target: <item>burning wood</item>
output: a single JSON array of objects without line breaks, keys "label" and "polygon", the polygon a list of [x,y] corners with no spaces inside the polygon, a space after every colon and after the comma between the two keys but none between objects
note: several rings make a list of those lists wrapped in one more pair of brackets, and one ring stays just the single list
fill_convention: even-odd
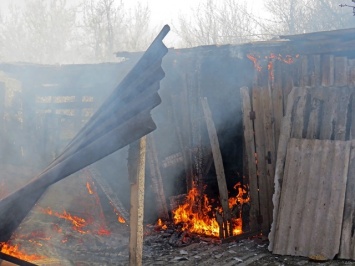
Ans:
[{"label": "burning wood", "polygon": [[[213,208],[211,201],[206,194],[200,195],[199,196],[198,189],[194,186],[187,194],[184,202],[172,210],[173,222],[175,226],[179,226],[178,230],[182,232],[188,232],[191,234],[195,234],[213,237],[220,237],[220,224],[218,221],[218,216],[221,216],[222,209],[220,206]],[[237,183],[234,188],[238,191],[237,196],[229,198],[228,206],[232,211],[232,222],[231,226],[233,231],[233,235],[238,235],[242,233],[243,222],[242,221],[242,214],[243,206],[248,204],[250,200],[247,190],[247,187],[241,185],[241,183]],[[164,222],[159,218],[156,225],[158,229],[166,230],[169,228],[169,224]],[[198,211],[195,207],[197,201],[200,201],[201,211]]]}]

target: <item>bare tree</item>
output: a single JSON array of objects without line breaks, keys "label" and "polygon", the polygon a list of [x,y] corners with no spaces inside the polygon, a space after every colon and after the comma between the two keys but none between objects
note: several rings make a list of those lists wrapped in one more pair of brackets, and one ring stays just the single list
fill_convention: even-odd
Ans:
[{"label": "bare tree", "polygon": [[8,15],[4,19],[0,29],[2,37],[2,41],[4,45],[0,48],[2,52],[4,61],[27,61],[37,63],[58,63],[65,58],[71,58],[67,54],[71,46],[73,31],[75,24],[75,11],[66,7],[66,0],[28,0],[23,10],[13,4],[9,6]]},{"label": "bare tree", "polygon": [[200,45],[238,43],[254,40],[259,28],[251,13],[248,9],[246,3],[236,0],[226,0],[222,1],[212,0],[207,0],[206,2],[202,2],[197,8],[193,10],[193,15],[190,19],[180,15],[178,24],[175,28],[182,41],[182,45],[190,47]]},{"label": "bare tree", "polygon": [[349,16],[344,16],[344,11],[339,6],[339,0],[267,0],[265,3],[265,7],[271,15],[271,21],[267,21],[267,23],[275,34],[294,34],[319,31],[328,30],[332,30],[355,26],[355,21]]}]

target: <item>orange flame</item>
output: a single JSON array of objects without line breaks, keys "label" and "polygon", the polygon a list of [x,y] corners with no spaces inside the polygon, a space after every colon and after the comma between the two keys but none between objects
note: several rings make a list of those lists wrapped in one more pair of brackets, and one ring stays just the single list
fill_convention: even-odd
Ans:
[{"label": "orange flame", "polygon": [[[197,188],[193,187],[189,192],[186,198],[186,202],[178,207],[178,208],[172,211],[173,215],[173,219],[175,224],[183,223],[183,230],[186,230],[200,234],[219,237],[219,225],[212,210],[212,206],[210,205],[208,197],[205,194],[199,197]],[[242,189],[239,182],[238,191],[238,195],[235,197],[229,198],[229,207],[231,208],[237,204],[241,204],[245,203],[249,201],[249,197],[244,197],[246,190]],[[242,234],[242,220],[239,218],[233,220],[233,235]],[[196,211],[197,207],[196,205],[200,205],[200,211]],[[215,210],[221,212],[222,212],[222,208],[220,207]],[[158,226],[161,221],[158,220]],[[210,213],[210,216],[207,214]]]},{"label": "orange flame", "polygon": [[26,254],[24,251],[20,250],[18,245],[12,245],[8,243],[0,242],[1,252],[8,255],[21,259],[27,261],[32,261],[41,260],[45,258],[44,256],[32,254]]},{"label": "orange flame", "polygon": [[55,212],[48,208],[47,209],[43,209],[43,212],[49,215],[51,215],[68,221],[72,223],[73,227],[72,228],[80,233],[84,234],[88,232],[83,230],[81,229],[87,225],[86,219],[76,216],[72,215],[68,213],[64,210],[63,213],[61,213]]},{"label": "orange flame", "polygon": [[126,223],[125,219],[123,217],[119,216],[118,217],[118,222],[122,223],[122,224]]},{"label": "orange flame", "polygon": [[86,186],[88,191],[88,193],[92,195],[93,193],[93,191],[92,190],[89,182],[86,182]]}]

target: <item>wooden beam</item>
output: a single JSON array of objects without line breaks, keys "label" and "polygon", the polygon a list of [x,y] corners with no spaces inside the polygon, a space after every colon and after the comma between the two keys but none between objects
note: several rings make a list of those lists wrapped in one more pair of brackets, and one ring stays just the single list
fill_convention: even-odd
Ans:
[{"label": "wooden beam", "polygon": [[228,229],[228,221],[231,225],[230,221],[231,217],[228,202],[228,191],[225,176],[222,157],[221,153],[217,134],[215,126],[213,121],[211,112],[209,107],[208,102],[206,97],[201,98],[201,102],[206,122],[207,128],[212,150],[217,177],[218,185],[219,189],[220,199],[223,211],[224,231],[224,236],[228,237],[232,235],[232,230]]},{"label": "wooden beam", "polygon": [[146,148],[146,135],[139,140],[131,144],[129,148],[128,163],[128,169],[131,182],[131,193],[130,200],[131,204],[130,215],[130,230],[129,253],[129,266],[138,266],[142,265],[143,241],[143,228],[144,206],[144,192],[145,170]]},{"label": "wooden beam", "polygon": [[164,219],[169,219],[168,209],[167,205],[166,200],[162,177],[159,165],[158,157],[155,144],[154,137],[153,135],[149,135],[148,138],[148,144],[147,142],[148,148],[147,150],[148,154],[148,158],[149,166],[152,182],[152,187],[154,191],[156,197],[156,201],[158,212],[159,217],[160,217]]}]

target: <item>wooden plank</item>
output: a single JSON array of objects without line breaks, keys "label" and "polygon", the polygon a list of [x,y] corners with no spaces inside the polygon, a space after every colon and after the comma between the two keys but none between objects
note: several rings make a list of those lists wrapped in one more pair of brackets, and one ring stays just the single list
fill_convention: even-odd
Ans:
[{"label": "wooden plank", "polygon": [[338,105],[338,95],[335,93],[329,93],[329,90],[324,90],[323,92],[324,104],[323,113],[320,128],[320,139],[328,140],[329,139],[334,139],[335,137],[335,119],[337,111]]},{"label": "wooden plank", "polygon": [[313,87],[317,87],[321,85],[321,59],[320,55],[311,55],[310,57],[312,62],[311,67],[311,76],[310,85]]},{"label": "wooden plank", "polygon": [[334,83],[334,56],[332,55],[323,55],[322,58],[322,86],[332,86]]},{"label": "wooden plank", "polygon": [[162,177],[161,172],[159,167],[159,163],[154,139],[154,135],[150,134],[147,138],[148,138],[148,155],[149,167],[151,175],[152,182],[152,186],[155,194],[156,200],[157,205],[156,205],[158,212],[159,217],[160,217],[166,220],[169,219],[168,209],[167,206]]},{"label": "wooden plank", "polygon": [[212,150],[217,177],[219,192],[220,199],[223,211],[223,217],[225,229],[225,237],[232,236],[232,231],[228,232],[227,221],[230,221],[231,217],[228,202],[228,191],[225,176],[223,162],[216,130],[212,117],[212,115],[206,97],[203,98],[201,98],[201,102],[203,111],[205,117],[207,128]]},{"label": "wooden plank", "polygon": [[[266,145],[264,123],[264,113],[265,113],[263,100],[263,88],[258,87],[254,87],[252,93],[252,107],[255,113],[255,118],[254,122],[255,134],[256,154],[257,168],[258,186],[260,202],[260,209],[261,217],[259,217],[260,223],[261,221],[262,230],[268,231],[272,220],[272,194],[270,190],[267,165],[266,158],[267,154]],[[264,96],[268,98],[264,101],[270,101],[270,95]]]},{"label": "wooden plank", "polygon": [[340,248],[339,257],[341,259],[350,259],[355,260],[355,237],[354,233],[355,215],[355,149],[354,151],[355,145],[355,141],[352,141],[352,148],[350,157],[348,178],[345,199],[344,211],[342,229]]},{"label": "wooden plank", "polygon": [[347,57],[335,57],[334,60],[334,73],[335,71],[334,84],[336,86],[346,86],[348,83],[348,62]]},{"label": "wooden plank", "polygon": [[331,88],[330,92],[337,95],[337,106],[334,116],[334,139],[337,140],[348,140],[349,138],[349,128],[346,128],[349,126],[347,122],[348,120],[348,112],[352,112],[349,110],[350,100],[351,100],[352,90],[346,87],[341,87],[343,88]]},{"label": "wooden plank", "polygon": [[300,87],[304,87],[309,85],[308,65],[308,57],[303,55],[300,60],[301,60],[301,66],[300,73],[301,71],[300,80]]},{"label": "wooden plank", "polygon": [[[284,114],[284,98],[282,84],[282,69],[283,63],[279,62],[276,64],[275,71],[275,77],[274,84],[271,91],[272,93],[272,97],[273,117],[274,129],[275,153],[276,153],[278,144],[281,126],[281,122]],[[275,167],[276,161],[276,154],[275,155],[273,164]]]},{"label": "wooden plank", "polygon": [[256,166],[255,159],[255,145],[253,123],[250,116],[252,111],[251,106],[251,100],[248,87],[243,87],[239,90],[241,91],[242,105],[243,122],[244,138],[245,142],[246,152],[248,163],[249,184],[250,202],[250,227],[252,232],[258,230],[257,218],[259,213],[258,195],[257,176]]},{"label": "wooden plank", "polygon": [[[282,189],[279,214],[275,236],[273,253],[283,255],[291,255],[311,257],[319,257],[327,260],[334,258],[339,251],[346,185],[347,180],[351,142],[322,140],[290,139],[287,150],[286,166],[284,178],[284,183]],[[323,241],[326,234],[327,241]]]},{"label": "wooden plank", "polygon": [[292,122],[291,133],[291,137],[296,138],[302,138],[305,133],[306,129],[305,123],[307,121],[305,117],[309,108],[310,103],[310,99],[309,95],[305,89],[304,88],[304,92],[302,96],[300,96],[294,107],[294,114],[297,119],[296,119]]},{"label": "wooden plank", "polygon": [[316,88],[312,88],[312,96],[310,106],[309,120],[307,130],[306,138],[309,139],[318,139],[320,135],[320,125],[321,119],[323,112],[323,104],[324,100],[322,96],[323,94],[323,88],[318,87]]},{"label": "wooden plank", "polygon": [[347,81],[348,87],[355,87],[355,59],[348,59],[348,83]]},{"label": "wooden plank", "polygon": [[295,100],[301,96],[304,91],[299,88],[293,88],[288,96],[288,100],[287,107],[281,126],[282,126],[279,141],[277,153],[277,159],[275,169],[274,188],[274,192],[272,200],[274,208],[273,211],[273,222],[271,226],[271,230],[269,236],[269,246],[268,248],[271,252],[273,249],[276,226],[276,220],[278,216],[279,208],[279,200],[280,198],[283,179],[284,168],[286,157],[288,139],[289,139],[291,134],[292,116],[292,112],[294,108],[294,104]]},{"label": "wooden plank", "polygon": [[130,214],[130,230],[129,253],[129,265],[134,266],[138,266],[142,265],[143,241],[143,228],[144,206],[144,188],[145,170],[146,148],[146,135],[139,140],[129,145],[129,157],[128,161],[129,173],[131,181],[131,192],[130,201],[131,205]]},{"label": "wooden plank", "polygon": [[[261,182],[260,192],[265,193],[268,204],[267,208],[269,220],[268,221],[268,226],[264,228],[265,230],[269,229],[272,221],[272,211],[273,207],[272,202],[272,198],[274,182],[273,181],[275,172],[276,156],[275,131],[274,127],[275,125],[275,120],[273,106],[273,98],[269,87],[261,89],[261,99],[263,110],[263,117],[264,137],[263,139],[265,143],[265,163],[266,169],[265,178],[265,182]],[[282,99],[280,99],[279,103],[282,103]],[[255,115],[258,117],[259,113]]]}]

